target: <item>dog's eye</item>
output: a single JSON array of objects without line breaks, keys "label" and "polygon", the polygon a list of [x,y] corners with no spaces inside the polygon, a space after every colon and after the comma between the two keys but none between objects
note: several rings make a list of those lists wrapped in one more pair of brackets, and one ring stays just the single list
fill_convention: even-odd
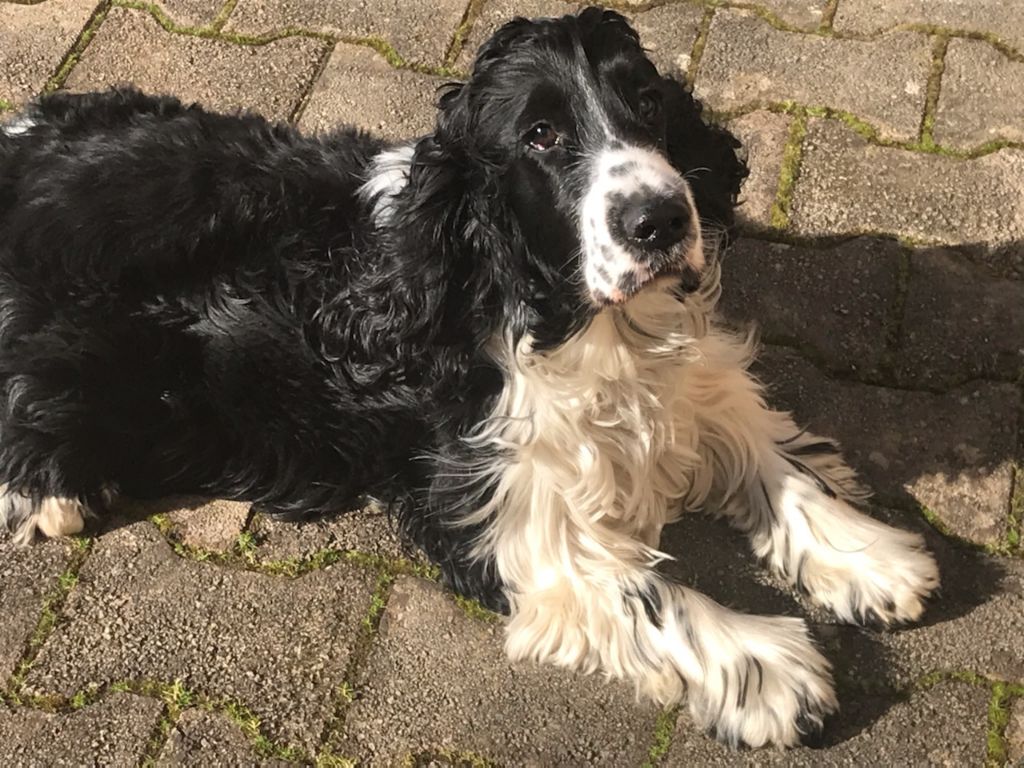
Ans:
[{"label": "dog's eye", "polygon": [[661,103],[660,96],[656,93],[652,92],[648,92],[640,95],[638,102],[638,112],[640,117],[647,122],[652,122],[660,115],[661,107]]},{"label": "dog's eye", "polygon": [[539,151],[545,151],[560,143],[560,137],[550,124],[544,123],[538,123],[527,132],[524,138],[525,143],[532,149]]}]

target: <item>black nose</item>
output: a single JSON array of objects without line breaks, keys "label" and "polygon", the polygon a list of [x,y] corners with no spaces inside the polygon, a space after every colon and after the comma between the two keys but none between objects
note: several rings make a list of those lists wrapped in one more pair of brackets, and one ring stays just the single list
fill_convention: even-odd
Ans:
[{"label": "black nose", "polygon": [[686,200],[676,197],[649,199],[627,207],[622,213],[622,226],[624,234],[632,244],[646,251],[667,250],[684,239],[689,229],[690,210]]}]

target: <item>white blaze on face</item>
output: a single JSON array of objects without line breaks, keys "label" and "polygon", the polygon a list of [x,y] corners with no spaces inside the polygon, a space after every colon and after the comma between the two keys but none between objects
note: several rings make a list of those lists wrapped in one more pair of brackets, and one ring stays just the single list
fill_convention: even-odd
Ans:
[{"label": "white blaze on face", "polygon": [[640,286],[653,278],[649,265],[637,260],[624,243],[609,227],[609,212],[616,200],[642,194],[654,197],[682,196],[686,198],[691,217],[688,236],[672,250],[678,258],[680,272],[687,265],[698,272],[704,267],[704,259],[700,229],[692,194],[687,183],[673,166],[659,153],[634,146],[613,145],[601,150],[593,160],[590,186],[584,196],[580,214],[581,237],[583,248],[583,269],[586,285],[592,297],[599,302],[619,303],[630,297],[622,289],[623,282]]}]

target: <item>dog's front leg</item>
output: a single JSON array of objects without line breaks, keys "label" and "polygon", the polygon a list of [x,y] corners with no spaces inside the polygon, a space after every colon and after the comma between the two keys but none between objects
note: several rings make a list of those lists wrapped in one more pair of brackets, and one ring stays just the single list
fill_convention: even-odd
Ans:
[{"label": "dog's front leg", "polygon": [[520,573],[519,591],[510,593],[512,614],[508,627],[507,650],[512,659],[526,658],[587,671],[598,671],[635,681],[640,692],[666,704],[678,702],[687,689],[687,703],[695,723],[733,746],[793,745],[819,734],[824,716],[837,709],[828,663],[813,645],[803,621],[795,618],[749,616],[727,609],[698,592],[666,580],[649,567],[621,557],[628,551],[639,552],[631,541],[598,550],[597,542],[584,535],[576,542],[585,547],[568,570],[553,565],[541,557],[533,558],[533,570]]},{"label": "dog's front leg", "polygon": [[748,354],[744,344],[713,333],[706,341],[706,365],[687,370],[688,399],[699,434],[699,449],[708,475],[694,485],[696,495],[706,494],[701,504],[724,515],[749,536],[754,553],[776,571],[847,622],[890,625],[920,618],[926,598],[939,584],[938,568],[919,535],[891,527],[856,510],[850,503],[868,495],[857,483],[854,472],[845,464],[835,443],[797,428],[789,415],[767,408],[758,385],[745,370]]}]

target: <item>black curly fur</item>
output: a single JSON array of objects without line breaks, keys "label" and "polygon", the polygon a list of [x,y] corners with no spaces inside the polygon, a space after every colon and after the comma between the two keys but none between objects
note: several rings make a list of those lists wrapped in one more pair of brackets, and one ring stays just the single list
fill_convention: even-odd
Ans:
[{"label": "black curly fur", "polygon": [[[463,446],[458,439],[483,419],[504,378],[484,346],[498,331],[532,335],[540,346],[557,344],[587,323],[592,311],[572,280],[577,266],[566,259],[579,248],[569,205],[579,197],[580,171],[570,163],[539,162],[523,153],[517,109],[547,109],[581,45],[609,104],[619,110],[611,65],[653,73],[623,17],[591,8],[576,17],[506,25],[483,47],[469,83],[450,86],[441,98],[436,132],[418,141],[408,179],[386,224],[377,227],[358,191],[385,142],[347,127],[317,138],[252,115],[221,115],[129,89],[83,95],[53,94],[28,107],[34,127],[19,135],[0,134],[0,482],[36,500],[49,496],[91,498],[106,484],[140,497],[186,492],[250,500],[273,512],[309,514],[344,510],[368,495],[397,502],[402,526],[436,560],[455,589],[502,610],[505,598],[490,563],[469,563],[468,548],[477,531],[448,524],[490,491],[445,484],[442,468]],[[691,182],[702,220],[729,230],[743,169],[731,134],[706,124],[689,90],[664,78],[665,126],[646,133],[623,116],[620,126],[631,140],[661,147]],[[578,142],[587,142],[586,125],[579,125]]]}]

